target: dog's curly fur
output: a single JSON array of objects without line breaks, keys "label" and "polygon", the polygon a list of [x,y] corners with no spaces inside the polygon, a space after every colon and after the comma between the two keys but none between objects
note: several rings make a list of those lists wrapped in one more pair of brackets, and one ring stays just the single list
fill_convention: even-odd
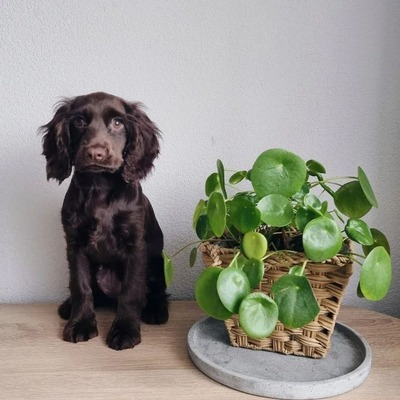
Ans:
[{"label": "dog's curly fur", "polygon": [[99,92],[73,98],[59,103],[53,119],[41,128],[43,135],[43,154],[47,161],[47,178],[62,182],[74,171],[62,208],[62,222],[66,237],[70,279],[70,296],[59,308],[59,316],[68,320],[63,331],[63,339],[70,342],[86,341],[98,335],[94,307],[98,305],[115,304],[117,308],[116,317],[107,336],[107,345],[114,350],[130,349],[141,342],[140,321],[155,324],[165,323],[168,319],[168,305],[162,260],[163,236],[150,202],[143,193],[139,181],[145,177],[153,167],[153,162],[159,153],[159,130],[143,111],[139,103],[130,103],[118,97]]}]

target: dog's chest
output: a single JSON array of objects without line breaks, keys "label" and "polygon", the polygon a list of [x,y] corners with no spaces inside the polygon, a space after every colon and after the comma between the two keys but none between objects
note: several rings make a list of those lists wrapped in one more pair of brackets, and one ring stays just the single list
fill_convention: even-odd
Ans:
[{"label": "dog's chest", "polygon": [[[111,264],[128,256],[133,252],[141,231],[139,227],[144,225],[144,214],[136,204],[134,193],[129,191],[121,192],[118,187],[106,187],[99,185],[95,185],[87,190],[78,189],[73,185],[67,194],[62,213],[62,220],[67,239],[82,248],[89,258],[98,264]],[[129,187],[123,189],[132,189]]]},{"label": "dog's chest", "polygon": [[97,207],[93,213],[92,224],[91,228],[88,233],[88,246],[99,251],[104,252],[111,252],[116,246],[116,238],[114,234],[114,214],[110,213],[108,209],[101,207]]},{"label": "dog's chest", "polygon": [[90,222],[86,231],[87,239],[87,253],[93,258],[102,263],[106,263],[119,256],[127,246],[132,236],[133,229],[129,226],[123,227],[124,224],[121,224],[121,216],[127,214],[127,212],[114,207],[98,205],[95,207],[91,208],[91,215],[88,217]]}]

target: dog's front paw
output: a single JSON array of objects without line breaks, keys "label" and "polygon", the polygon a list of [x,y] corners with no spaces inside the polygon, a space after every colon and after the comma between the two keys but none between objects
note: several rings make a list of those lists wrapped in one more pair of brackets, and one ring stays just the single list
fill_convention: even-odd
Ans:
[{"label": "dog's front paw", "polygon": [[58,313],[61,318],[65,320],[68,320],[70,317],[72,309],[71,300],[69,297],[68,299],[63,302],[58,308]]},{"label": "dog's front paw", "polygon": [[111,349],[118,350],[122,350],[132,348],[137,345],[141,342],[141,338],[140,329],[133,326],[132,322],[124,321],[114,321],[114,322],[107,336],[106,340],[107,344]]},{"label": "dog's front paw", "polygon": [[167,300],[160,301],[149,301],[146,306],[143,310],[141,315],[142,321],[148,324],[163,324],[167,322],[169,317],[168,304]]},{"label": "dog's front paw", "polygon": [[63,340],[74,343],[85,341],[87,341],[92,338],[96,337],[98,334],[96,319],[92,318],[85,319],[75,322],[68,322],[64,329],[63,336]]}]

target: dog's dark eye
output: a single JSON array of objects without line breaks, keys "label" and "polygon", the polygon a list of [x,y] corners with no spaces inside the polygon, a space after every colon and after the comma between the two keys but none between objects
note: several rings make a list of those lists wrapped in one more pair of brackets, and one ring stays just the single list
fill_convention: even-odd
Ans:
[{"label": "dog's dark eye", "polygon": [[124,125],[123,120],[120,118],[115,117],[117,118],[113,118],[111,122],[113,127],[113,128],[117,129],[121,129]]},{"label": "dog's dark eye", "polygon": [[81,128],[85,127],[86,123],[85,119],[83,117],[79,116],[80,117],[76,117],[73,121],[74,126],[77,128]]}]

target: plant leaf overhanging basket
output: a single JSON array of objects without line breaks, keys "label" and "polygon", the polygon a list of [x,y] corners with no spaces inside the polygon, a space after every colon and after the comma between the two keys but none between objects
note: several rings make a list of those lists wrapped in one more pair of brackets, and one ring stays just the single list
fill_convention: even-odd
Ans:
[{"label": "plant leaf overhanging basket", "polygon": [[[320,308],[320,312],[314,320],[301,328],[293,329],[285,328],[279,320],[274,331],[269,337],[262,339],[254,339],[247,336],[240,326],[238,318],[236,314],[224,321],[230,338],[231,345],[258,350],[263,350],[322,359],[330,350],[331,336],[334,330],[336,320],[346,287],[352,274],[352,262],[348,257],[337,256],[322,263],[307,262],[306,275],[310,283]],[[263,278],[256,291],[261,291],[269,295],[271,287],[280,277],[287,274],[292,266],[302,264],[305,259],[304,253],[289,251],[271,253],[264,261],[265,269]],[[206,242],[201,244],[200,249],[204,264],[208,267],[215,266],[228,267],[238,249],[221,247],[214,243]]]}]

